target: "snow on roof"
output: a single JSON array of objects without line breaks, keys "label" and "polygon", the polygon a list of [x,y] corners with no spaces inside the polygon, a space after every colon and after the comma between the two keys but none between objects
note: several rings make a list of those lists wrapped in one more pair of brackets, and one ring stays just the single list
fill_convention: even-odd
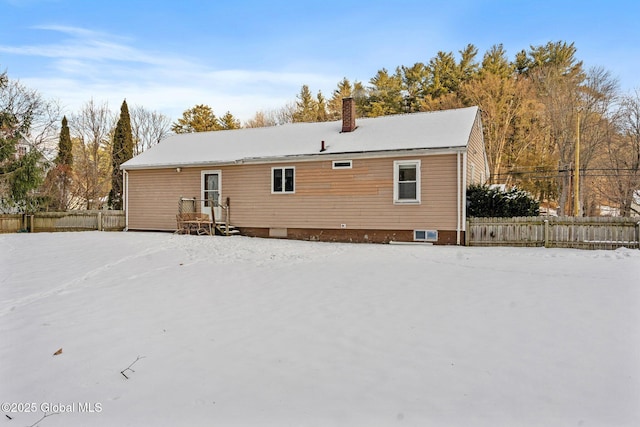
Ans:
[{"label": "snow on roof", "polygon": [[[473,125],[478,111],[478,106],[459,109],[357,119],[355,132],[341,133],[342,122],[298,123],[270,127],[171,135],[155,146],[124,163],[122,169],[137,169],[178,166],[201,165],[209,163],[229,163],[262,159],[279,159],[295,156],[374,152],[394,150],[449,148],[462,148],[467,146]],[[319,152],[323,140],[327,149],[323,152]]]}]

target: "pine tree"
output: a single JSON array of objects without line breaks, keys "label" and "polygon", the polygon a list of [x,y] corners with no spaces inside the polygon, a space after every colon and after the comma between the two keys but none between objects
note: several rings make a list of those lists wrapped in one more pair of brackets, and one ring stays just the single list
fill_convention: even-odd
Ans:
[{"label": "pine tree", "polygon": [[317,95],[316,108],[317,109],[316,116],[316,122],[324,122],[328,120],[327,105],[326,100],[320,90]]},{"label": "pine tree", "polygon": [[211,131],[215,131],[220,130],[220,124],[211,107],[203,104],[199,104],[192,108],[183,112],[183,117],[176,122],[173,123],[171,130],[176,133],[189,133]]},{"label": "pine tree", "polygon": [[346,77],[338,83],[337,87],[334,91],[331,99],[328,104],[328,116],[327,120],[333,121],[341,119],[342,115],[342,107],[343,99],[346,98],[352,97],[353,93],[353,89],[351,83]]},{"label": "pine tree", "polygon": [[296,108],[293,114],[293,122],[315,122],[317,118],[317,101],[313,97],[309,88],[307,85],[303,85],[299,94],[297,95]]},{"label": "pine tree", "polygon": [[407,112],[416,112],[421,110],[421,105],[420,100],[424,98],[428,78],[428,74],[426,66],[423,63],[419,62],[410,67],[401,66],[401,70],[403,89],[406,93],[405,98],[405,103]]},{"label": "pine tree", "polygon": [[230,111],[227,111],[222,118],[219,119],[219,130],[227,130],[240,129],[241,125],[240,121],[235,118]]},{"label": "pine tree", "polygon": [[512,77],[516,67],[514,64],[510,64],[506,54],[506,52],[502,44],[498,44],[491,47],[489,51],[484,54],[482,65],[479,72],[482,75],[490,73],[504,79]]},{"label": "pine tree", "polygon": [[109,194],[109,206],[115,210],[119,210],[123,209],[123,174],[120,168],[122,164],[133,157],[133,141],[130,118],[127,104],[125,99],[121,107],[120,117],[117,123],[113,139],[112,164],[112,188]]},{"label": "pine tree", "polygon": [[404,103],[402,95],[402,79],[399,67],[394,74],[390,75],[384,67],[370,80],[371,87],[369,92],[368,103],[366,107],[366,115],[369,117],[374,117],[386,115],[398,114],[404,112]]}]

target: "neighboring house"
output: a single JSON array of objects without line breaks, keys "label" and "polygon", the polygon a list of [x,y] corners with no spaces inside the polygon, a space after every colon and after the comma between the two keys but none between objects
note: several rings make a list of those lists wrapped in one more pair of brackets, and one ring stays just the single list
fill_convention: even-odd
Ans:
[{"label": "neighboring house", "polygon": [[180,197],[203,199],[215,198],[218,204],[230,204],[231,224],[239,228],[242,234],[252,236],[359,242],[430,241],[440,244],[464,244],[466,212],[466,188],[469,183],[485,183],[489,175],[479,109],[474,107],[451,110],[359,119],[355,123],[355,102],[348,97],[343,103],[343,120],[337,122],[299,123],[270,127],[173,135],[122,165],[125,178],[125,202],[127,230],[175,230]]}]

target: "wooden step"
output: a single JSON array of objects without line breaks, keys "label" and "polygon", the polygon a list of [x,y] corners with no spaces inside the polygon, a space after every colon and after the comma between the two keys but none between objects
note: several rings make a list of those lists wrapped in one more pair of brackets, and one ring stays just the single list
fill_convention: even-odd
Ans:
[{"label": "wooden step", "polygon": [[240,232],[235,226],[231,225],[228,226],[228,230],[227,231],[227,226],[223,223],[217,223],[215,227],[222,235],[235,235],[240,234]]}]

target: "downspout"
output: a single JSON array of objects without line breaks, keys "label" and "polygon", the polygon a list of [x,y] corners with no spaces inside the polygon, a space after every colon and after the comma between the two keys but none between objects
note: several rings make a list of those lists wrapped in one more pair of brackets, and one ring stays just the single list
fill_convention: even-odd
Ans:
[{"label": "downspout", "polygon": [[462,181],[462,192],[461,196],[462,212],[462,218],[461,223],[462,231],[466,232],[466,206],[467,208],[466,200],[467,178],[467,150],[463,154],[463,158]]},{"label": "downspout", "polygon": [[129,185],[128,180],[128,173],[127,171],[123,169],[124,192],[124,198],[125,204],[124,202],[125,216],[125,226],[124,231],[128,231],[128,222],[129,217],[128,200],[128,189]]},{"label": "downspout", "polygon": [[460,246],[461,238],[460,234],[461,228],[460,224],[461,220],[461,169],[461,164],[460,153],[458,150],[457,155],[457,177],[456,181],[457,185],[457,213],[456,236],[456,244]]}]

